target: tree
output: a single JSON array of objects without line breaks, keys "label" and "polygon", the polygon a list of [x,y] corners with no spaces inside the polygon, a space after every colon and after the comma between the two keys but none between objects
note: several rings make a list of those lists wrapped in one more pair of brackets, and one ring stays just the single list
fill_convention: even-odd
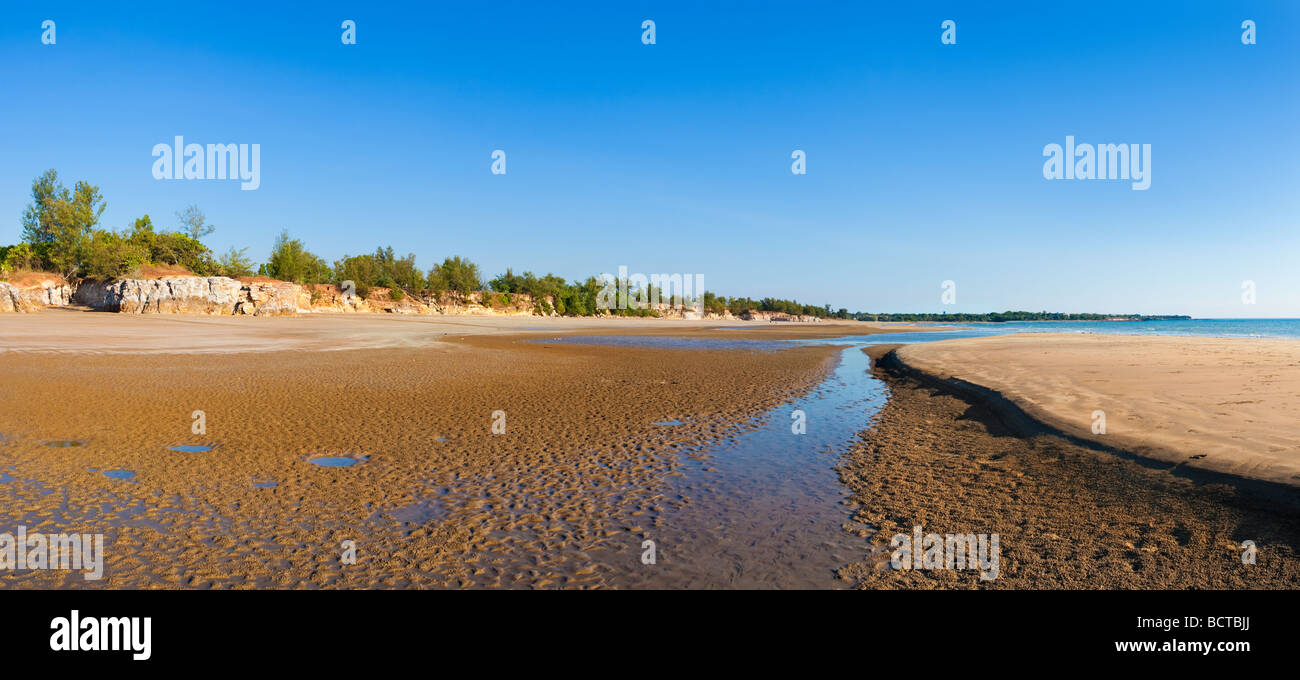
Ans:
[{"label": "tree", "polygon": [[377,283],[390,288],[396,286],[406,291],[414,292],[424,289],[427,284],[425,276],[416,266],[416,257],[414,253],[410,253],[406,256],[401,258],[396,257],[393,248],[390,246],[386,248],[377,249],[374,256],[375,261],[379,269],[379,276]]},{"label": "tree", "polygon": [[302,284],[329,283],[334,274],[322,259],[306,250],[302,242],[296,239],[291,239],[286,229],[278,236],[268,260],[262,269],[266,275],[276,279]]},{"label": "tree", "polygon": [[211,251],[199,241],[187,234],[179,232],[156,233],[150,217],[146,214],[133,223],[128,239],[146,252],[146,262],[181,266],[196,274],[205,276],[219,273],[219,265],[212,257]]},{"label": "tree", "polygon": [[341,286],[347,281],[351,281],[353,285],[353,292],[364,300],[369,294],[370,290],[379,284],[380,270],[373,255],[345,256],[334,263],[333,272],[334,283]]},{"label": "tree", "polygon": [[194,240],[198,240],[215,231],[215,226],[207,223],[205,215],[196,204],[191,204],[183,211],[177,211],[176,215],[181,225],[181,231]]},{"label": "tree", "polygon": [[22,220],[22,241],[34,245],[53,241],[53,235],[49,225],[53,222],[52,202],[57,196],[60,186],[56,170],[50,169],[33,181],[31,192],[32,201],[25,209]]},{"label": "tree", "polygon": [[252,260],[246,256],[247,248],[237,249],[232,245],[226,253],[220,256],[217,261],[217,268],[221,276],[232,277],[245,277],[253,275]]},{"label": "tree", "polygon": [[58,179],[57,172],[52,169],[35,179],[32,186],[32,201],[23,212],[23,238],[43,260],[42,264],[53,268],[66,278],[72,277],[80,268],[82,251],[86,248],[92,234],[106,206],[97,186],[79,180],[71,193]]},{"label": "tree", "polygon": [[39,267],[40,263],[39,257],[34,253],[30,243],[20,243],[13,246],[0,248],[0,268],[10,272],[24,270],[31,270]]},{"label": "tree", "polygon": [[81,274],[87,278],[102,280],[108,280],[120,278],[134,271],[141,265],[148,261],[148,251],[141,245],[132,241],[128,236],[110,231],[97,229],[93,231],[86,243],[82,253]]},{"label": "tree", "polygon": [[466,294],[481,289],[483,286],[477,265],[468,260],[457,256],[446,258],[441,265],[434,265],[428,276],[428,287],[435,292],[450,291],[462,297]]}]

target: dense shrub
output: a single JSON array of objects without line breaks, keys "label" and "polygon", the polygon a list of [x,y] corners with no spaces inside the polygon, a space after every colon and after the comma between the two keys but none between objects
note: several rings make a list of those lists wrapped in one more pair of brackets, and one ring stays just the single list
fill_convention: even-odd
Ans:
[{"label": "dense shrub", "polygon": [[205,276],[216,275],[220,273],[219,263],[213,259],[211,251],[199,241],[187,234],[179,232],[157,233],[149,216],[145,215],[135,221],[126,238],[133,245],[143,250],[144,256],[142,263],[162,264],[182,267],[198,275]]},{"label": "dense shrub", "polygon": [[253,263],[246,255],[247,248],[236,249],[233,245],[226,253],[219,257],[216,264],[221,276],[234,277],[243,277],[252,276],[254,272]]},{"label": "dense shrub", "polygon": [[38,269],[41,265],[40,259],[35,253],[31,245],[27,243],[20,243],[13,246],[0,247],[0,269],[9,272]]},{"label": "dense shrub", "polygon": [[139,266],[150,261],[147,249],[130,238],[110,231],[102,230],[95,230],[85,245],[81,258],[81,275],[87,278],[105,280],[122,278],[137,270]]},{"label": "dense shrub", "polygon": [[440,294],[449,291],[462,298],[469,293],[477,291],[483,288],[478,266],[467,259],[456,256],[446,258],[442,264],[434,266],[430,271],[427,278],[428,289],[436,294]]},{"label": "dense shrub", "polygon": [[278,236],[267,262],[260,270],[267,276],[280,280],[303,284],[330,283],[334,277],[334,273],[324,260],[308,251],[300,240],[290,238],[286,229]]}]

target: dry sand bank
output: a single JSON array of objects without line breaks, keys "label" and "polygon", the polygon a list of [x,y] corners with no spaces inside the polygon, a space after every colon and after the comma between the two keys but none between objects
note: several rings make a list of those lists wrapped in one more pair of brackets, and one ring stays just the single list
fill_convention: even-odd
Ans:
[{"label": "dry sand bank", "polygon": [[[1172,464],[1281,484],[1300,485],[1300,340],[1061,334],[1023,334],[1008,336],[923,343],[898,349],[897,357],[909,366],[941,379],[953,378],[993,390],[1034,418],[1067,434]],[[1094,412],[1105,411],[1105,434],[1093,434]]]},{"label": "dry sand bank", "polygon": [[[778,351],[684,351],[524,342],[520,327],[586,332],[612,325],[588,320],[313,318],[261,319],[171,318],[52,312],[0,324],[1,347],[0,364],[0,496],[5,500],[0,530],[106,533],[107,577],[95,583],[67,571],[0,572],[5,587],[597,587],[615,585],[595,563],[622,560],[639,565],[642,541],[663,507],[692,500],[663,493],[683,451],[751,427],[750,418],[815,385],[833,364],[833,348],[813,345]],[[721,332],[718,322],[626,322],[627,332]],[[761,337],[838,332],[828,325],[737,330]],[[321,455],[369,456],[351,468],[319,468],[306,459]],[[341,565],[343,540],[357,541],[357,565]],[[177,444],[217,444],[209,453],[180,453],[166,449]],[[207,434],[191,434],[191,413],[205,410]],[[494,410],[506,411],[507,434],[490,433]],[[103,470],[134,471],[131,481],[108,478]],[[51,448],[52,440],[81,440],[82,447]],[[653,423],[673,418],[687,423],[666,429]],[[848,324],[838,333],[863,333],[862,325]],[[247,346],[260,351],[226,352],[229,346]],[[274,481],[275,488],[256,488],[254,481]]]},{"label": "dry sand bank", "polygon": [[221,317],[190,315],[131,315],[93,312],[77,309],[49,309],[37,314],[0,316],[0,352],[86,352],[109,353],[132,352],[172,353],[251,352],[282,350],[330,350],[427,347],[449,336],[521,333],[553,333],[677,335],[717,333],[732,337],[787,339],[920,330],[901,325],[835,321],[812,324],[795,324],[736,321],[616,318],[611,319],[517,316],[409,316],[374,314],[342,315],[308,315],[292,317]]},{"label": "dry sand bank", "polygon": [[[874,372],[889,386],[890,396],[876,420],[841,463],[841,477],[857,505],[854,520],[879,528],[869,539],[876,552],[870,559],[848,565],[840,573],[861,588],[1143,588],[1294,588],[1300,585],[1300,518],[1292,508],[1246,493],[1235,485],[1202,483],[1052,434],[1030,434],[1003,423],[1004,413],[990,409],[985,400],[958,396],[942,383],[918,382],[904,366],[889,371],[878,364]],[[892,569],[890,540],[896,533],[908,534],[918,524],[928,533],[996,533],[1000,535],[1001,571],[996,580],[981,582],[976,571]],[[1243,540],[1256,543],[1256,564],[1242,564]],[[890,348],[877,346],[871,353],[878,357]]]}]

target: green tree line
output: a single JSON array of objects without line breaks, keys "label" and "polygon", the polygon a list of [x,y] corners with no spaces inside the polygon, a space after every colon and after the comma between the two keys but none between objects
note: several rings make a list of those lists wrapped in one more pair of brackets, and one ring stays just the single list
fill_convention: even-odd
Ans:
[{"label": "green tree line", "polygon": [[[331,264],[309,250],[303,242],[282,230],[264,263],[255,265],[243,247],[216,256],[201,240],[216,229],[194,204],[177,213],[178,228],[168,231],[157,229],[150,215],[144,215],[122,230],[105,229],[99,222],[107,204],[98,187],[80,180],[69,190],[53,168],[33,180],[30,202],[22,215],[22,242],[0,248],[0,276],[25,271],[56,272],[68,280],[85,279],[108,280],[130,277],[149,265],[181,268],[200,276],[248,277],[255,274],[300,284],[351,285],[362,298],[375,289],[386,289],[391,300],[411,295],[428,298],[449,295],[462,299],[477,292],[489,303],[511,304],[519,293],[531,297],[537,313],[583,316],[601,313],[626,316],[656,316],[658,311],[633,305],[620,310],[605,281],[595,277],[570,282],[554,274],[515,273],[511,270],[485,281],[477,264],[459,256],[448,257],[426,271],[418,267],[414,253],[399,257],[391,246],[376,249],[373,253],[345,255]],[[700,300],[683,301],[690,306],[701,303],[707,312],[740,314],[750,309],[825,317],[832,315],[828,306],[804,305],[792,300],[728,298],[705,292]],[[660,291],[652,286],[628,290],[629,300],[660,298]],[[839,310],[840,318],[848,318],[847,310]]]}]

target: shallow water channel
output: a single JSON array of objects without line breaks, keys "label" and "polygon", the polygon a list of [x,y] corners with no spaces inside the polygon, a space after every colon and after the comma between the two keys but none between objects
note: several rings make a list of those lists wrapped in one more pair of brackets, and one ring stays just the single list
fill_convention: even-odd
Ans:
[{"label": "shallow water channel", "polygon": [[[841,345],[837,367],[809,394],[789,401],[755,419],[759,427],[726,442],[710,445],[682,458],[684,475],[674,478],[668,496],[689,499],[687,503],[666,508],[655,519],[648,537],[654,541],[655,564],[643,564],[638,546],[604,557],[596,556],[609,584],[618,587],[681,588],[834,588],[847,586],[834,571],[868,553],[867,539],[849,531],[863,527],[852,526],[852,506],[834,468],[888,396],[884,383],[872,376],[864,348],[873,344],[899,344],[991,334],[984,330],[925,333],[906,333],[783,342]],[[615,344],[686,349],[688,340],[655,337],[616,336]],[[585,344],[601,344],[602,336],[569,339]],[[777,342],[754,342],[752,349],[773,350]],[[745,349],[744,341],[727,341],[726,348]],[[717,341],[703,341],[702,348],[718,349]],[[795,433],[801,420],[804,433]]]}]

